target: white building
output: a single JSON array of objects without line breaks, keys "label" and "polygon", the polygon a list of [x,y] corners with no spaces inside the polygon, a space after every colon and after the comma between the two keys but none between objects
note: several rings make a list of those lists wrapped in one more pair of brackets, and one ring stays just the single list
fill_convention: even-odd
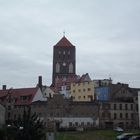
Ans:
[{"label": "white building", "polygon": [[[53,118],[48,118],[52,121],[56,121],[60,122],[60,128],[72,128],[70,127],[79,128],[97,128],[99,125],[99,120],[97,117],[96,119],[91,117],[55,117]],[[52,119],[54,120],[51,120]]]}]

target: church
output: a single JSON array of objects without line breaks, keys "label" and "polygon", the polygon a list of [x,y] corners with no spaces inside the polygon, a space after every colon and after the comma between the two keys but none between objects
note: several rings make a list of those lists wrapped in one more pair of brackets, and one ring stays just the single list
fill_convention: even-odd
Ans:
[{"label": "church", "polygon": [[56,45],[54,45],[53,50],[53,67],[52,80],[52,84],[54,85],[56,78],[66,79],[71,78],[76,76],[76,50],[74,45],[73,45],[64,35]]}]

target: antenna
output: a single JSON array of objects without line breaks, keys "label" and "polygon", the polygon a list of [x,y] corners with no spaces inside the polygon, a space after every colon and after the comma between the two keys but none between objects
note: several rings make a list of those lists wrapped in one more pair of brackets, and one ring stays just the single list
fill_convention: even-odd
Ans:
[{"label": "antenna", "polygon": [[65,29],[63,32],[63,36],[65,37]]}]

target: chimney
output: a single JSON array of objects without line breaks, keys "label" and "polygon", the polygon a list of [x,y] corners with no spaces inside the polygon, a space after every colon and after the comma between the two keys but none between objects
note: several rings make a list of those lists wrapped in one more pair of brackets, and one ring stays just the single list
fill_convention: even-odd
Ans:
[{"label": "chimney", "polygon": [[38,79],[38,85],[42,91],[42,76],[39,76]]},{"label": "chimney", "polygon": [[4,90],[6,90],[6,85],[3,85],[2,88]]}]

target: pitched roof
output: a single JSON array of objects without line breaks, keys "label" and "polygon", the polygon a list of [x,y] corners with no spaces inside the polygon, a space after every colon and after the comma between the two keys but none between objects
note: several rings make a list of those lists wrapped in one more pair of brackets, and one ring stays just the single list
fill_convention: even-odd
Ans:
[{"label": "pitched roof", "polygon": [[[38,90],[38,87],[34,87],[32,88],[24,88],[14,89],[0,90],[0,97],[3,97],[7,95],[7,94],[11,94],[12,96],[12,97],[16,98],[16,100],[15,104],[18,105],[26,104],[30,104],[33,99],[33,98]],[[26,96],[27,97],[28,95],[29,98],[25,100],[24,100],[20,97],[25,97]]]},{"label": "pitched roof", "polygon": [[64,36],[62,38],[55,46],[64,47],[74,47],[70,41]]}]

